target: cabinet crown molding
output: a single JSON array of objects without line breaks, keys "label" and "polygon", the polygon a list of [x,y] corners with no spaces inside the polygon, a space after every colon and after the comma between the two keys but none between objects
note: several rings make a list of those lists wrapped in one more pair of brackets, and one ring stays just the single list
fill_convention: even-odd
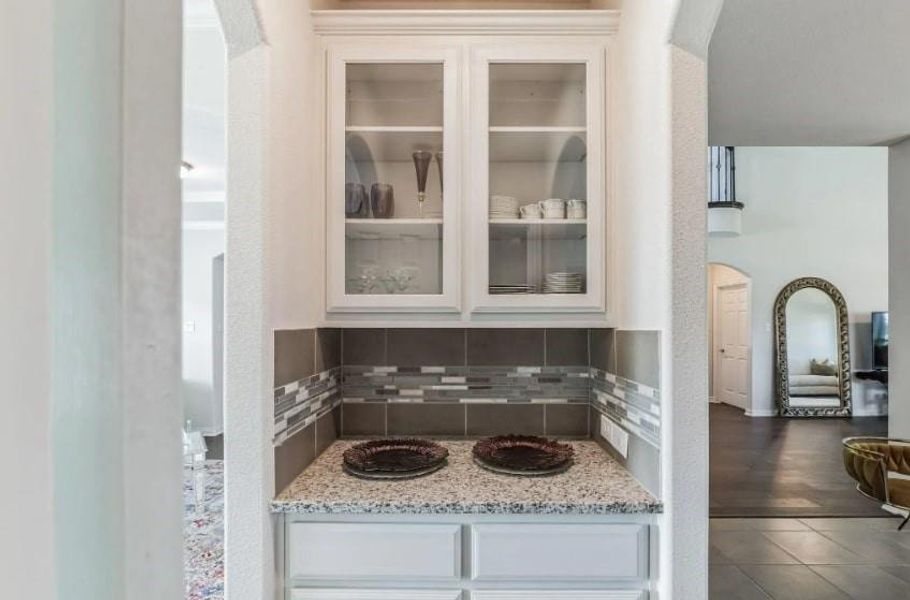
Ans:
[{"label": "cabinet crown molding", "polygon": [[312,14],[315,33],[322,35],[437,35],[444,34],[461,35],[612,35],[618,31],[621,12],[617,10],[313,10]]}]

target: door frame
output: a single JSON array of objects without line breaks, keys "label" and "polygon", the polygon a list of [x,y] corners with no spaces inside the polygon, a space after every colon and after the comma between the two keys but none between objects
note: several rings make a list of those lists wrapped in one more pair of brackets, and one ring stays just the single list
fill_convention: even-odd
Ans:
[{"label": "door frame", "polygon": [[719,398],[720,369],[718,360],[720,335],[718,301],[721,290],[742,287],[746,289],[748,348],[747,352],[746,389],[746,397],[744,411],[747,416],[752,416],[752,369],[753,365],[752,304],[752,281],[746,274],[734,267],[723,265],[735,270],[743,276],[744,281],[740,282],[720,285],[712,285],[712,322],[711,359],[713,367],[712,378],[712,385],[713,393],[711,397],[713,402],[722,403]]}]

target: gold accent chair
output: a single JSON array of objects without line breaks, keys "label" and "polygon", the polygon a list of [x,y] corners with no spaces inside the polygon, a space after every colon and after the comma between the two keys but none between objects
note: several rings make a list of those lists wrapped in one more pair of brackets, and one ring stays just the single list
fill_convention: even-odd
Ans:
[{"label": "gold accent chair", "polygon": [[[907,515],[897,530],[902,530],[910,518],[910,441],[878,437],[850,437],[843,440],[843,458],[846,471],[857,483],[857,490],[866,496],[894,509],[898,512]],[[908,478],[893,477],[888,474],[898,474]]]}]

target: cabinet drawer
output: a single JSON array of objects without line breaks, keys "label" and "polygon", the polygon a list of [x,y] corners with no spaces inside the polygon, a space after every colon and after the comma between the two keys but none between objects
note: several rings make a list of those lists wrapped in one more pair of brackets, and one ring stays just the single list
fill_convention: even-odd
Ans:
[{"label": "cabinet drawer", "polygon": [[288,553],[288,576],[292,578],[346,579],[395,578],[404,580],[458,578],[461,570],[460,526],[443,524],[347,524],[325,523],[290,523],[288,527],[287,547]]},{"label": "cabinet drawer", "polygon": [[604,590],[600,591],[588,590],[550,590],[544,591],[512,590],[491,590],[487,591],[479,590],[472,593],[473,600],[643,600],[644,592],[637,590]]},{"label": "cabinet drawer", "polygon": [[479,581],[490,580],[529,579],[533,580],[552,579],[558,580],[593,579],[639,579],[647,576],[647,526],[638,524],[596,525],[589,524],[545,525],[481,525],[474,526],[472,578]]},{"label": "cabinet drawer", "polygon": [[291,590],[290,600],[462,600],[462,593],[458,590],[409,590],[379,589],[375,590],[367,589],[335,589],[300,588]]}]

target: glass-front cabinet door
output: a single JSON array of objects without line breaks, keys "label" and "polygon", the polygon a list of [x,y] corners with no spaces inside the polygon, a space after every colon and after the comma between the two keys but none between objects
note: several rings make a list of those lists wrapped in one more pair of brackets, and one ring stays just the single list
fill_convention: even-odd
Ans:
[{"label": "glass-front cabinet door", "polygon": [[422,48],[383,42],[336,48],[329,50],[328,79],[327,285],[329,311],[399,310],[420,311],[458,311],[459,279],[457,249],[460,174],[457,142],[458,52],[447,48]]},{"label": "glass-front cabinet door", "polygon": [[604,49],[599,47],[543,46],[513,46],[475,50],[472,62],[472,126],[470,162],[472,220],[470,230],[473,252],[470,279],[474,311],[557,312],[596,312],[605,311],[606,254],[605,249],[606,200],[604,179],[605,157]]}]

